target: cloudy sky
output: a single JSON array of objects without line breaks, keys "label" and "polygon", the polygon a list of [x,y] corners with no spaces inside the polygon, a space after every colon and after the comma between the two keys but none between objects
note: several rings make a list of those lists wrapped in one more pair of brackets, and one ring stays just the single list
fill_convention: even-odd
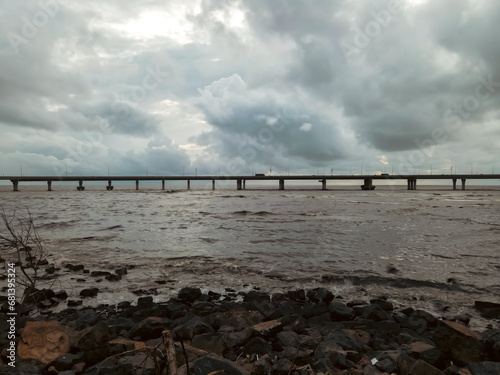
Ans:
[{"label": "cloudy sky", "polygon": [[349,174],[385,172],[408,173],[445,173],[449,171],[483,173],[500,172],[499,152],[500,146],[500,5],[499,0],[354,0],[267,0],[139,1],[1,0],[0,15],[0,174],[10,175],[38,175],[43,174],[96,175],[115,175],[226,174],[271,173]]}]

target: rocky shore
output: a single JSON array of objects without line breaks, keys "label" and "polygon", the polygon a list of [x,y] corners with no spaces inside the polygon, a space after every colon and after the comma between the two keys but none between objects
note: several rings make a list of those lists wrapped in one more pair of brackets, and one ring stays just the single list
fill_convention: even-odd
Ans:
[{"label": "rocky shore", "polygon": [[[90,308],[81,306],[82,299],[98,296],[99,288],[82,289],[79,299],[68,300],[67,292],[44,289],[33,294],[31,304],[18,319],[18,341],[15,368],[9,366],[8,341],[2,335],[1,346],[0,373],[65,375],[94,374],[184,374],[275,375],[343,374],[362,375],[391,374],[414,375],[500,375],[500,332],[497,320],[500,316],[500,304],[476,301],[475,306],[484,316],[492,319],[490,329],[480,333],[468,328],[468,316],[438,316],[407,306],[395,306],[386,295],[368,300],[349,300],[348,296],[339,296],[324,288],[291,291],[270,295],[259,290],[244,292],[227,288],[225,293],[208,292],[204,295],[198,287],[180,289],[176,297],[163,302],[154,302],[151,296],[139,297],[136,302],[122,302],[115,305],[101,305]],[[7,304],[3,303],[0,315],[2,324],[7,321]],[[66,304],[67,308],[54,313],[51,306]],[[28,317],[28,312],[38,308],[39,315]]]}]

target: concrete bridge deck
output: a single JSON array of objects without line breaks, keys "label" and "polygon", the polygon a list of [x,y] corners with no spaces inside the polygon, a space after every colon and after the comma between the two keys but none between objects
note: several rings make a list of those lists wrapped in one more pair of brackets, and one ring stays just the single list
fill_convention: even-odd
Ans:
[{"label": "concrete bridge deck", "polygon": [[163,190],[165,189],[165,181],[186,181],[189,190],[191,181],[212,181],[212,189],[215,189],[215,181],[236,181],[236,189],[241,190],[246,188],[246,181],[278,181],[278,189],[285,190],[285,180],[316,180],[321,183],[321,189],[326,190],[328,180],[362,180],[364,184],[360,187],[365,190],[374,190],[373,180],[384,180],[388,181],[401,180],[407,180],[408,190],[415,190],[417,185],[417,180],[450,180],[452,183],[452,187],[455,191],[457,187],[457,181],[461,179],[461,184],[462,190],[465,190],[465,184],[467,179],[483,180],[489,180],[500,179],[500,174],[451,174],[429,175],[395,175],[382,174],[378,175],[285,175],[263,176],[259,175],[241,176],[139,176],[0,176],[0,180],[9,180],[12,182],[14,191],[18,191],[20,182],[47,182],[48,190],[52,190],[52,182],[78,182],[77,190],[84,190],[84,181],[107,181],[106,190],[113,190],[112,181],[135,181],[137,191],[138,190],[140,181],[161,181],[161,185]]}]

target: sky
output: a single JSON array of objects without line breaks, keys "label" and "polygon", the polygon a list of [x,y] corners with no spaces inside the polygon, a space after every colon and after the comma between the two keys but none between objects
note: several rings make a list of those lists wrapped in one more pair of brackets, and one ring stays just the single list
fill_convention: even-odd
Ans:
[{"label": "sky", "polygon": [[499,173],[500,127],[500,2],[496,0],[354,0],[247,0],[139,1],[1,0],[0,13],[0,174],[7,175],[227,175],[270,174],[467,173]]}]

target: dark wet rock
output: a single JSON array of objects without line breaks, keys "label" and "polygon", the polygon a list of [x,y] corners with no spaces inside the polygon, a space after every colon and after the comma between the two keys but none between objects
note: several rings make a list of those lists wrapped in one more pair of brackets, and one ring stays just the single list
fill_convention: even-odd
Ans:
[{"label": "dark wet rock", "polygon": [[121,275],[112,274],[108,274],[110,275],[106,275],[105,278],[106,280],[114,282],[119,281],[123,278],[122,277]]},{"label": "dark wet rock", "polygon": [[87,327],[94,326],[101,317],[96,313],[94,309],[86,309],[78,312],[76,319],[73,316],[67,323],[68,326],[76,330],[81,330]]},{"label": "dark wet rock", "polygon": [[125,267],[123,268],[121,268],[114,271],[116,275],[118,275],[122,276],[128,274],[127,268]]},{"label": "dark wet rock", "polygon": [[296,348],[298,347],[300,342],[299,335],[296,333],[292,331],[285,331],[277,334],[276,338],[276,342],[278,350],[282,350],[282,348],[291,347]]},{"label": "dark wet rock", "polygon": [[287,291],[286,296],[289,299],[295,301],[302,302],[306,299],[306,295],[304,290],[302,289],[298,289],[300,290],[291,291]]},{"label": "dark wet rock", "polygon": [[328,359],[334,365],[338,364],[342,360],[346,358],[346,353],[341,346],[332,341],[325,340],[319,344],[314,353],[314,357],[316,361],[323,359]]},{"label": "dark wet rock", "polygon": [[85,362],[92,365],[100,361],[108,356],[110,351],[109,341],[116,337],[113,331],[104,321],[101,321],[92,327],[85,328],[80,334],[81,336],[76,345],[71,349],[71,353],[76,353],[83,352],[83,357]]},{"label": "dark wet rock", "polygon": [[[500,362],[481,362],[477,363],[471,363],[468,367],[472,374],[473,375],[496,375],[500,374]],[[500,357],[496,359],[500,360]]]},{"label": "dark wet rock", "polygon": [[325,288],[315,288],[315,289],[308,291],[306,295],[309,300],[310,301],[315,303],[322,302],[326,303],[327,304],[331,302],[334,298],[334,297],[333,293]]},{"label": "dark wet rock", "polygon": [[379,305],[380,307],[386,311],[392,311],[394,308],[392,302],[388,301],[387,300],[384,296],[383,298],[375,298],[370,300],[370,303],[373,304]]},{"label": "dark wet rock", "polygon": [[168,328],[170,324],[170,320],[165,318],[157,317],[152,317],[148,317],[143,320],[139,323],[133,327],[131,329],[128,334],[128,337],[136,340],[146,340],[158,337],[160,337],[163,330]]},{"label": "dark wet rock", "polygon": [[81,290],[80,295],[82,297],[94,297],[98,295],[99,289],[97,288],[89,288]]},{"label": "dark wet rock", "polygon": [[450,357],[453,361],[461,365],[467,365],[473,362],[480,362],[482,358],[483,342],[480,334],[458,323],[443,320],[440,323],[436,331],[433,336],[433,340],[437,346],[445,355]]},{"label": "dark wet rock", "polygon": [[244,295],[244,302],[257,301],[270,301],[270,297],[268,293],[261,292],[257,291],[250,291]]},{"label": "dark wet rock", "polygon": [[254,337],[244,346],[243,351],[242,350],[243,355],[247,355],[256,354],[263,355],[267,354],[268,355],[272,355],[273,352],[270,344],[265,340],[259,337]]},{"label": "dark wet rock", "polygon": [[421,341],[417,341],[408,345],[411,350],[411,356],[416,359],[420,359],[433,365],[436,365],[440,359],[441,353],[434,345],[431,345]]},{"label": "dark wet rock", "polygon": [[326,336],[325,340],[334,342],[338,345],[345,350],[350,350],[360,352],[363,346],[357,341],[353,339],[355,332],[350,332],[343,330],[333,330]]},{"label": "dark wet rock", "polygon": [[85,270],[83,265],[78,265],[68,264],[64,267],[71,271],[76,272]]},{"label": "dark wet rock", "polygon": [[284,327],[284,330],[289,330],[297,333],[300,334],[304,332],[307,326],[307,322],[305,318],[298,314],[290,314],[292,315],[287,315],[281,318],[281,322]]},{"label": "dark wet rock", "polygon": [[257,336],[263,337],[265,338],[276,335],[278,332],[282,331],[283,327],[281,321],[279,320],[272,320],[270,321],[262,322],[252,326],[252,328]]},{"label": "dark wet rock", "polygon": [[193,375],[206,375],[221,369],[225,374],[232,375],[249,375],[249,373],[242,367],[233,362],[214,354],[209,354],[195,361],[190,367],[191,371]]},{"label": "dark wet rock", "polygon": [[347,301],[346,306],[353,308],[359,306],[369,305],[368,304],[366,301],[362,300],[352,300],[348,302]]},{"label": "dark wet rock", "polygon": [[195,317],[187,322],[176,327],[172,331],[174,339],[183,340],[190,340],[196,335],[207,333],[213,333],[214,329],[210,325],[206,323],[199,317]]},{"label": "dark wet rock", "polygon": [[185,305],[178,303],[172,302],[174,303],[170,303],[166,304],[160,306],[162,313],[163,316],[168,318],[169,319],[174,320],[183,316],[187,313],[187,309]]},{"label": "dark wet rock", "polygon": [[81,362],[83,355],[81,352],[77,354],[66,353],[66,354],[62,356],[57,358],[52,364],[58,371],[70,370],[77,363]]},{"label": "dark wet rock", "polygon": [[430,327],[436,327],[439,321],[438,320],[435,316],[423,310],[416,310],[412,312],[409,314],[410,318],[421,319],[425,320],[427,322],[427,326]]},{"label": "dark wet rock", "polygon": [[202,294],[200,288],[187,287],[186,288],[182,288],[178,293],[178,298],[184,302],[193,302],[199,298],[200,298]]},{"label": "dark wet rock", "polygon": [[313,317],[319,316],[329,312],[329,308],[327,304],[325,302],[322,302],[318,303],[306,303],[303,307],[301,313],[302,316],[307,319]]},{"label": "dark wet rock", "polygon": [[270,319],[277,319],[287,315],[294,314],[300,314],[301,312],[301,305],[295,301],[287,300],[286,300],[279,305],[268,317]]},{"label": "dark wet rock", "polygon": [[111,273],[107,271],[92,271],[90,274],[90,276],[97,277],[99,277],[111,275]]},{"label": "dark wet rock", "polygon": [[500,360],[500,330],[487,330],[482,334],[482,338],[484,342],[484,348],[486,353],[489,357],[489,359],[494,360]]},{"label": "dark wet rock", "polygon": [[273,374],[282,375],[290,374],[289,373],[293,366],[293,363],[289,360],[285,358],[280,358],[273,366]]},{"label": "dark wet rock", "polygon": [[422,360],[416,360],[416,361],[411,368],[409,374],[414,375],[445,375],[442,371],[428,363]]},{"label": "dark wet rock", "polygon": [[70,307],[75,307],[83,304],[83,301],[79,300],[68,300],[67,302],[67,306]]},{"label": "dark wet rock", "polygon": [[225,341],[225,334],[217,332],[212,333],[208,333],[197,335],[195,335],[191,341],[191,345],[196,348],[221,355],[227,347]]},{"label": "dark wet rock", "polygon": [[349,307],[344,304],[343,303],[334,301],[330,303],[329,307],[330,315],[332,321],[346,321],[353,320],[354,318],[354,310],[350,307]]},{"label": "dark wet rock", "polygon": [[28,303],[39,303],[44,301],[48,301],[55,296],[55,292],[53,290],[49,289],[42,289],[40,290],[36,290],[32,293],[31,294],[27,300]]},{"label": "dark wet rock", "polygon": [[212,302],[206,301],[197,301],[192,304],[191,309],[193,313],[200,316],[204,316],[208,315],[213,312],[214,308],[214,304]]},{"label": "dark wet rock", "polygon": [[480,312],[481,316],[486,317],[484,318],[496,319],[500,318],[500,303],[496,303],[480,301],[475,301],[474,307]]},{"label": "dark wet rock", "polygon": [[242,346],[248,342],[254,333],[255,332],[253,329],[249,328],[244,328],[243,330],[236,332],[232,332],[227,334],[226,339],[226,346],[230,349],[231,349]]},{"label": "dark wet rock", "polygon": [[392,320],[391,314],[384,310],[380,305],[376,304],[361,306],[355,306],[354,310],[356,315],[360,316],[366,319],[372,320],[377,322],[387,320]]},{"label": "dark wet rock", "polygon": [[228,325],[233,327],[237,330],[241,330],[252,326],[258,323],[262,322],[263,318],[262,314],[258,312],[254,311],[236,310],[230,310],[232,311],[214,313],[209,315],[210,316],[205,317],[205,321],[210,325],[217,331],[221,326]]}]

